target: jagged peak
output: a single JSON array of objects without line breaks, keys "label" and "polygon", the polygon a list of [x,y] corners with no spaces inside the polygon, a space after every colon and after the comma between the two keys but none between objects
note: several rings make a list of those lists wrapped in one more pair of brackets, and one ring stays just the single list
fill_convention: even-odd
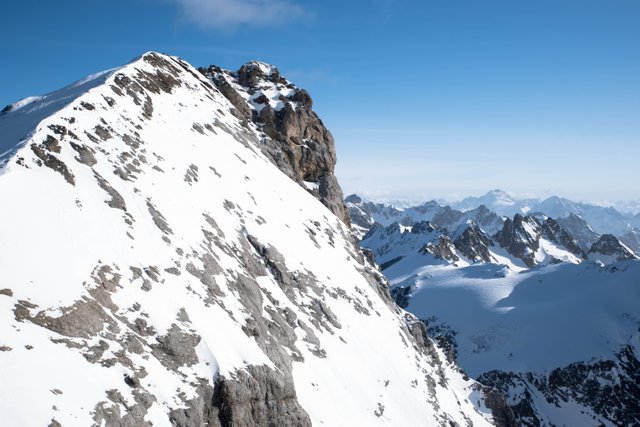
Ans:
[{"label": "jagged peak", "polygon": [[419,221],[412,226],[411,233],[416,234],[429,234],[437,229],[438,228],[429,221]]},{"label": "jagged peak", "polygon": [[275,72],[280,73],[277,67],[269,63],[264,62],[259,60],[250,60],[241,67],[246,67],[250,69],[257,69],[264,74],[268,76]]},{"label": "jagged peak", "polygon": [[634,257],[632,250],[625,245],[615,236],[611,234],[603,234],[598,241],[593,244],[589,253],[601,253],[608,254],[612,251],[628,254]]},{"label": "jagged peak", "polygon": [[363,198],[356,194],[351,194],[345,198],[345,202],[354,204],[358,204],[363,202]]}]

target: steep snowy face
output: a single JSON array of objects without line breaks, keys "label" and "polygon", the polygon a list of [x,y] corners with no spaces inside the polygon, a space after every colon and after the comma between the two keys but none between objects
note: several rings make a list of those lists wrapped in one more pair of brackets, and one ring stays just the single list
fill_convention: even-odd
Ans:
[{"label": "steep snowy face", "polygon": [[[309,179],[319,178],[319,195],[300,186],[297,171],[308,171],[304,156],[279,164],[263,147],[283,146],[280,139],[267,140],[265,126],[237,113],[243,109],[255,112],[255,104],[302,112],[309,101],[293,89],[281,106],[266,92],[264,103],[252,98],[232,101],[212,75],[204,75],[179,59],[150,52],[134,62],[51,95],[14,105],[3,114],[0,138],[6,162],[0,171],[0,272],[0,371],[0,416],[6,425],[268,425],[378,425],[487,425],[492,418],[480,386],[462,375],[426,337],[424,326],[391,302],[385,280],[361,254],[348,228],[323,195],[321,176],[309,171]],[[260,84],[265,74],[284,92],[272,68],[252,62],[236,73],[221,71],[232,87]],[[324,139],[326,153],[318,153],[318,173],[328,173],[332,152]],[[313,152],[312,138],[302,137],[301,153]]]}]

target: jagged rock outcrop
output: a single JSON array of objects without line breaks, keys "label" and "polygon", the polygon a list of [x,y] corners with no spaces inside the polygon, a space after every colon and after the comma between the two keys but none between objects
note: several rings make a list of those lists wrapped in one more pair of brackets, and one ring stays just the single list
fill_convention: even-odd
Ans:
[{"label": "jagged rock outcrop", "polygon": [[489,249],[492,244],[491,240],[486,235],[473,221],[464,228],[464,229],[454,241],[454,245],[458,251],[464,255],[468,259],[473,262],[491,262],[493,258],[492,257]]},{"label": "jagged rock outcrop", "polygon": [[441,227],[445,227],[450,225],[460,220],[464,213],[453,209],[448,206],[444,206],[439,209],[435,214],[431,220],[436,226]]},{"label": "jagged rock outcrop", "polygon": [[429,221],[422,221],[415,223],[411,228],[411,233],[414,234],[428,235],[437,229],[437,227]]},{"label": "jagged rock outcrop", "polygon": [[557,243],[573,254],[581,258],[585,258],[585,254],[568,232],[563,229],[557,221],[551,218],[546,218],[542,225],[542,236],[549,240],[549,241]]},{"label": "jagged rock outcrop", "polygon": [[204,75],[210,78],[212,82],[220,91],[236,108],[235,114],[242,119],[253,122],[263,133],[260,146],[281,170],[312,192],[335,214],[343,220],[346,224],[350,224],[350,218],[344,204],[342,191],[334,174],[336,160],[335,145],[332,135],[313,110],[313,101],[307,91],[296,87],[282,76],[276,67],[256,61],[251,61],[235,72],[224,70],[215,65],[197,69]]},{"label": "jagged rock outcrop", "polygon": [[528,267],[532,267],[536,264],[535,255],[539,248],[539,240],[542,232],[540,223],[533,217],[524,217],[520,214],[516,214],[513,219],[507,218],[504,224],[503,229],[494,236],[494,239],[511,254],[521,259]]},{"label": "jagged rock outcrop", "polygon": [[558,218],[557,222],[571,237],[585,254],[588,252],[591,247],[600,237],[584,219],[573,213],[568,216],[563,218]]},{"label": "jagged rock outcrop", "polygon": [[574,239],[552,218],[543,217],[539,219],[533,216],[523,216],[517,213],[513,219],[507,219],[502,229],[494,235],[494,240],[510,254],[523,261],[526,267],[533,267],[540,264],[561,262],[565,261],[577,263],[584,258],[584,254]]},{"label": "jagged rock outcrop", "polygon": [[593,244],[587,255],[591,259],[596,259],[606,264],[618,261],[624,261],[638,258],[629,248],[624,245],[614,236],[610,234],[603,234],[598,241]]},{"label": "jagged rock outcrop", "polygon": [[433,255],[435,258],[450,261],[458,261],[459,259],[456,253],[455,249],[456,249],[450,237],[446,235],[441,235],[434,241],[430,242],[423,246],[420,250],[421,253]]},{"label": "jagged rock outcrop", "polygon": [[640,361],[631,347],[625,346],[616,355],[615,359],[592,362],[578,362],[552,370],[546,376],[530,372],[522,373],[495,371],[488,372],[478,377],[481,383],[491,388],[501,395],[509,396],[508,403],[519,426],[536,426],[545,425],[548,421],[548,413],[564,406],[578,405],[583,408],[580,414],[574,414],[574,421],[585,425],[603,425],[610,424],[624,426],[640,424]]}]

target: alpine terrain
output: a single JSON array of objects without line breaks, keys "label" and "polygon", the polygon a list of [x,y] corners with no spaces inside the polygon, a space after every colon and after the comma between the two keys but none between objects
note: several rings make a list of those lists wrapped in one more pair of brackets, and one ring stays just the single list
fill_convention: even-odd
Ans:
[{"label": "alpine terrain", "polygon": [[[458,204],[460,210],[434,201],[411,207],[398,207],[367,201],[355,195],[346,198],[355,229],[361,237],[361,246],[371,251],[384,274],[390,279],[394,300],[422,320],[429,334],[452,362],[456,361],[467,374],[506,398],[515,418],[514,425],[535,426],[628,426],[640,424],[640,258],[616,233],[630,230],[629,215],[622,215],[614,209],[563,201],[564,210],[558,210],[557,197],[534,203],[531,199],[519,203],[494,190],[480,199],[468,198]],[[500,210],[517,209],[507,217],[488,208],[484,203]],[[597,225],[592,226],[588,218],[595,218]]]},{"label": "alpine terrain", "polygon": [[[427,337],[425,324],[393,303],[386,279],[375,267],[369,252],[359,249],[334,171],[336,156],[332,136],[312,109],[311,97],[266,63],[249,62],[233,73],[215,66],[197,69],[178,58],[151,52],[126,65],[94,75],[48,95],[27,98],[4,108],[0,116],[0,359],[0,418],[5,426],[105,425],[110,426],[174,426],[440,425],[447,426],[514,425],[514,415],[498,393],[468,377],[448,354]],[[634,341],[617,349],[617,358],[565,365],[554,380],[519,372],[513,362],[505,372],[494,371],[505,359],[491,337],[470,331],[475,340],[458,342],[462,362],[479,348],[475,374],[490,366],[483,378],[513,399],[535,389],[535,403],[546,396],[582,408],[566,381],[582,381],[586,393],[602,382],[624,398],[639,382],[620,383],[621,373],[637,375]],[[589,278],[604,276],[612,298],[638,265],[632,261],[612,267],[552,267],[541,275],[509,273],[496,277],[495,296],[505,287],[555,277],[555,269],[584,278],[585,300],[598,285]],[[435,240],[429,256],[462,257],[454,248],[456,239],[467,239],[479,258],[503,260],[477,229],[485,225],[476,214],[476,226],[456,217],[453,242]],[[419,272],[396,281],[398,287],[421,285],[427,277]],[[495,311],[530,312],[513,296]],[[580,258],[560,241],[544,254]],[[408,306],[422,316],[431,308],[424,305],[418,290]],[[414,227],[415,242],[431,234],[429,223]],[[620,322],[637,327],[637,311],[630,308]],[[491,230],[499,225],[495,215],[480,212]],[[610,238],[597,250],[616,251],[619,247]],[[592,412],[603,422],[613,418],[594,407]],[[530,225],[547,237],[545,222]],[[625,338],[615,322],[608,326],[619,333],[615,345]],[[393,229],[388,239],[404,238]],[[623,304],[636,302],[629,293]],[[594,346],[613,337],[607,333]]]}]

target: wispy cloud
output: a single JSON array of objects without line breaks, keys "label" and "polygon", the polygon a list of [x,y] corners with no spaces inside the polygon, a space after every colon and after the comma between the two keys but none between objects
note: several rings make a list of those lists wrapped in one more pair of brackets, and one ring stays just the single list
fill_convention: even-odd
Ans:
[{"label": "wispy cloud", "polygon": [[295,0],[171,0],[181,7],[184,18],[204,28],[229,30],[241,26],[276,26],[305,17],[308,13]]}]

